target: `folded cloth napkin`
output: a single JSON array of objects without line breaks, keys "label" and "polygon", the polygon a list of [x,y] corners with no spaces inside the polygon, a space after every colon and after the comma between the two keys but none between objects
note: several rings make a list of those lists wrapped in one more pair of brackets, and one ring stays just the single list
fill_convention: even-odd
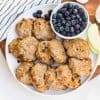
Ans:
[{"label": "folded cloth napkin", "polygon": [[0,41],[1,41],[6,38],[7,34],[7,30],[9,27],[14,21],[18,16],[27,10],[30,9],[36,5],[45,4],[56,4],[61,3],[61,0],[0,0]]}]

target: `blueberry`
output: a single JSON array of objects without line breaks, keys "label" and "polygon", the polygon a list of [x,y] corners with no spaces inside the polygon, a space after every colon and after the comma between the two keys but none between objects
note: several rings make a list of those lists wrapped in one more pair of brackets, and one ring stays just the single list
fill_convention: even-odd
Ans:
[{"label": "blueberry", "polygon": [[70,27],[70,32],[73,33],[75,32],[74,27]]},{"label": "blueberry", "polygon": [[58,13],[57,16],[58,19],[63,17],[64,16],[60,13]]},{"label": "blueberry", "polygon": [[51,20],[50,19],[49,15],[47,14],[44,15],[44,16],[47,21]]},{"label": "blueberry", "polygon": [[67,4],[68,9],[72,9],[73,8],[73,4],[69,3],[70,4]]},{"label": "blueberry", "polygon": [[33,17],[37,17],[37,13],[33,13]]},{"label": "blueberry", "polygon": [[86,26],[86,22],[82,22],[81,24],[84,29]]},{"label": "blueberry", "polygon": [[58,13],[62,13],[62,9],[60,9],[56,12]]},{"label": "blueberry", "polygon": [[52,18],[55,19],[56,19],[56,14],[53,14]]},{"label": "blueberry", "polygon": [[76,18],[80,19],[78,18],[81,18],[80,15],[79,16],[77,13]]},{"label": "blueberry", "polygon": [[70,26],[68,22],[67,21],[66,26]]},{"label": "blueberry", "polygon": [[82,20],[82,18],[77,19],[81,22]]},{"label": "blueberry", "polygon": [[54,27],[57,32],[59,31],[59,26],[58,28],[57,24],[54,24]]},{"label": "blueberry", "polygon": [[67,21],[66,26],[71,26],[71,21]]},{"label": "blueberry", "polygon": [[79,8],[78,11],[80,15],[83,15],[84,13],[83,9],[81,8]]},{"label": "blueberry", "polygon": [[67,21],[71,20],[71,17],[69,16],[67,17],[66,18]]},{"label": "blueberry", "polygon": [[80,6],[76,5],[75,4],[74,9],[79,9],[79,7]]},{"label": "blueberry", "polygon": [[68,32],[67,31],[66,36],[70,36],[69,37],[72,35],[70,34],[72,33]]},{"label": "blueberry", "polygon": [[22,61],[18,60],[16,61],[19,63]]},{"label": "blueberry", "polygon": [[41,14],[37,14],[37,18],[41,18]]},{"label": "blueberry", "polygon": [[69,27],[67,25],[65,28],[66,33],[67,32],[69,32]]},{"label": "blueberry", "polygon": [[[46,20],[50,20],[50,15],[51,17],[52,10],[50,10],[47,12],[49,13],[44,15]],[[55,15],[54,13],[53,18],[56,19],[56,14]]]},{"label": "blueberry", "polygon": [[66,4],[64,4],[63,8],[68,8],[68,5]]},{"label": "blueberry", "polygon": [[40,14],[36,12],[32,14],[34,15],[33,16],[37,18],[41,18],[41,14]]},{"label": "blueberry", "polygon": [[60,28],[59,26],[60,32],[64,31],[64,27],[62,25]]},{"label": "blueberry", "polygon": [[80,30],[76,30],[76,34],[79,34],[80,32]]},{"label": "blueberry", "polygon": [[61,21],[66,21],[63,16],[61,19]]},{"label": "blueberry", "polygon": [[69,11],[69,12],[71,15],[73,11],[74,10],[70,8]]},{"label": "blueberry", "polygon": [[71,26],[71,21],[66,22],[70,25],[68,26]]},{"label": "blueberry", "polygon": [[57,23],[61,23],[61,19],[57,19]]},{"label": "blueberry", "polygon": [[73,25],[73,26],[77,24],[77,21],[75,20],[71,20],[71,25]]},{"label": "blueberry", "polygon": [[62,26],[61,23],[57,23],[57,26],[60,27]]},{"label": "blueberry", "polygon": [[64,20],[63,19],[61,23],[64,25],[66,24],[66,21]]},{"label": "blueberry", "polygon": [[63,30],[62,35],[66,36],[66,32],[64,31]]},{"label": "blueberry", "polygon": [[62,31],[58,32],[63,35],[66,34],[64,30]]},{"label": "blueberry", "polygon": [[67,8],[61,8],[61,13],[63,13],[64,14],[67,10]]},{"label": "blueberry", "polygon": [[53,24],[56,24],[57,23],[56,19],[52,19]]},{"label": "blueberry", "polygon": [[65,13],[66,18],[68,15],[69,17],[69,12],[67,10]]},{"label": "blueberry", "polygon": [[79,23],[78,25],[77,23],[75,26],[76,29],[79,29],[80,27]]},{"label": "blueberry", "polygon": [[76,19],[76,15],[71,15],[72,20],[73,19]]},{"label": "blueberry", "polygon": [[38,14],[42,14],[43,13],[42,10],[37,10],[36,14],[37,13]]},{"label": "blueberry", "polygon": [[80,27],[80,32],[81,32],[85,29],[83,27]]},{"label": "blueberry", "polygon": [[48,12],[49,16],[51,16],[52,10],[49,10]]},{"label": "blueberry", "polygon": [[58,27],[58,23],[52,24],[54,25],[54,27]]},{"label": "blueberry", "polygon": [[59,34],[60,32],[59,28],[55,28],[55,29]]},{"label": "blueberry", "polygon": [[83,16],[82,19],[83,21],[87,22],[87,20],[86,16]]},{"label": "blueberry", "polygon": [[73,13],[76,14],[78,13],[78,10],[77,9],[73,9]]},{"label": "blueberry", "polygon": [[75,32],[71,32],[71,36],[75,36],[76,35]]}]

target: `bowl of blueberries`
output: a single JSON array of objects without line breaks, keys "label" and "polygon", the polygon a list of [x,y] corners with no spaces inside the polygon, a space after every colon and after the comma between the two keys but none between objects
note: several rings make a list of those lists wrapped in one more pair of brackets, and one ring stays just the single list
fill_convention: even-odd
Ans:
[{"label": "bowl of blueberries", "polygon": [[52,12],[50,19],[50,23],[53,30],[56,34],[57,35],[62,38],[67,39],[73,39],[78,37],[87,31],[89,24],[89,15],[87,11],[81,4],[74,2],[65,2],[61,4],[54,8],[54,10]]}]

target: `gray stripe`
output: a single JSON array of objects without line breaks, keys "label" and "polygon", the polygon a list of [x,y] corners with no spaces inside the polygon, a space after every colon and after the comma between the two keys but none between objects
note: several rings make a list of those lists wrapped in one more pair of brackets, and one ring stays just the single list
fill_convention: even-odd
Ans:
[{"label": "gray stripe", "polygon": [[47,4],[49,0],[46,0],[45,4]]},{"label": "gray stripe", "polygon": [[8,5],[8,9],[7,7],[6,10],[1,14],[0,15],[0,16],[7,12],[11,7],[11,6],[14,2],[16,0],[13,0],[9,6]]},{"label": "gray stripe", "polygon": [[9,0],[6,2],[5,3],[1,9],[0,10],[0,11],[3,10],[4,7],[8,4]]},{"label": "gray stripe", "polygon": [[[10,14],[10,13],[13,9],[17,7],[18,4],[20,4],[21,0],[9,11],[9,13],[4,16],[1,21],[0,24],[1,24],[8,14]],[[0,27],[0,29],[1,29],[1,28]]]},{"label": "gray stripe", "polygon": [[36,5],[40,5],[41,4],[43,0],[39,0],[41,1]]}]

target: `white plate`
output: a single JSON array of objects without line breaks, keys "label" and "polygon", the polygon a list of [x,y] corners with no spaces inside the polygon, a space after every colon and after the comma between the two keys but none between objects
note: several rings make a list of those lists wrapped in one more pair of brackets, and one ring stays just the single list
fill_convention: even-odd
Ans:
[{"label": "white plate", "polygon": [[[43,10],[43,14],[47,13],[48,10],[52,9],[57,5],[53,5],[53,4],[51,5],[43,5],[37,6],[26,12],[16,19],[16,20],[11,26],[8,31],[8,34],[6,42],[6,58],[8,65],[10,69],[10,70],[15,78],[16,79],[15,73],[17,66],[18,68],[19,63],[18,63],[16,58],[14,57],[13,56],[10,52],[9,54],[8,45],[13,39],[17,38],[17,33],[16,35],[15,28],[16,24],[22,20],[24,18],[30,18],[34,19],[32,15],[34,11],[35,13],[36,11],[41,9]],[[95,71],[96,67],[97,55],[96,55],[91,52],[91,55],[90,56],[92,60],[92,66],[93,68],[90,76],[86,78],[83,77],[82,80],[82,84],[86,82],[86,81],[90,79],[90,78],[93,74]],[[59,91],[50,90],[44,93],[40,93],[43,95],[45,94],[46,95],[58,95],[68,93],[72,91],[73,91],[75,90],[71,90],[67,89],[69,90]],[[30,91],[34,93],[36,93],[41,94],[35,90],[34,89],[33,87],[26,85],[25,85],[18,81],[19,83]],[[85,34],[80,37],[86,39],[86,34]],[[80,88],[82,86],[81,84]]]}]

